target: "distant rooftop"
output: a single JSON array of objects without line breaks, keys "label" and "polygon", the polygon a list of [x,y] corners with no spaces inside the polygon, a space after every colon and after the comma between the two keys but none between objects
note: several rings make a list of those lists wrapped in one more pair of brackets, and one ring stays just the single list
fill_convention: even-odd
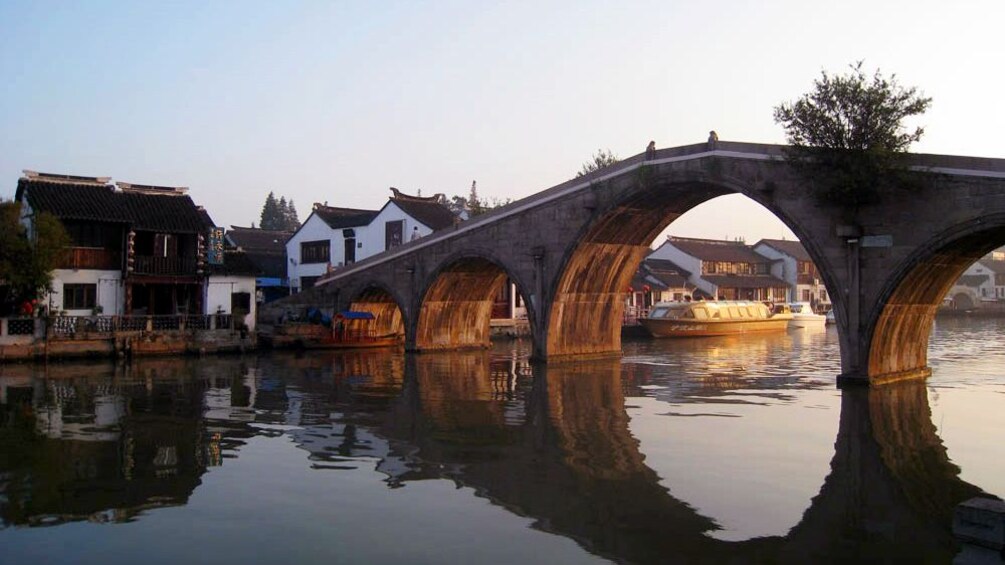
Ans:
[{"label": "distant rooftop", "polygon": [[802,244],[797,240],[761,239],[755,246],[762,243],[771,247],[782,253],[801,261],[812,261]]},{"label": "distant rooftop", "polygon": [[726,262],[764,263],[768,260],[753,251],[750,246],[741,241],[720,240],[669,236],[665,245],[671,245],[686,254],[703,261]]}]

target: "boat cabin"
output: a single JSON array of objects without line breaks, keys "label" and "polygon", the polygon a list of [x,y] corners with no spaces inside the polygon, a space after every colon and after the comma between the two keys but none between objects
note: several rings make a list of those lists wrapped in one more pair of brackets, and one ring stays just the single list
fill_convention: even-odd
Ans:
[{"label": "boat cabin", "polygon": [[748,301],[697,301],[695,302],[681,302],[657,303],[650,312],[649,319],[686,320],[710,320],[714,321],[767,319],[772,315],[763,303]]}]

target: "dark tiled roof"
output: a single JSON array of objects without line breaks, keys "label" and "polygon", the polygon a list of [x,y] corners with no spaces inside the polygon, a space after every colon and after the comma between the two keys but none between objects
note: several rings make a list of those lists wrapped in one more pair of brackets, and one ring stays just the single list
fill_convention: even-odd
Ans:
[{"label": "dark tiled roof", "polygon": [[801,261],[813,261],[799,241],[795,240],[761,239],[758,244],[762,243],[773,248],[782,253]]},{"label": "dark tiled roof", "polygon": [[667,243],[687,254],[703,261],[727,262],[762,263],[769,262],[766,258],[756,253],[748,246],[739,242],[716,240],[670,237]]},{"label": "dark tiled roof", "polygon": [[978,287],[989,281],[990,275],[980,274],[978,275],[962,275],[957,282],[959,285],[971,287]]},{"label": "dark tiled roof", "polygon": [[207,210],[201,206],[196,206],[202,219],[204,225],[207,229],[210,228],[215,227],[215,223],[212,219]]},{"label": "dark tiled roof", "polygon": [[635,291],[642,291],[644,286],[648,285],[653,290],[666,290],[671,288],[658,279],[653,281],[644,271],[638,271],[633,277],[631,284],[631,288]]},{"label": "dark tiled roof", "polygon": [[643,269],[647,270],[649,274],[664,283],[669,288],[679,288],[685,286],[690,273],[677,265],[671,261],[662,259],[645,259],[642,265]]},{"label": "dark tiled roof", "polygon": [[130,218],[126,209],[119,204],[118,195],[112,185],[77,184],[40,181],[20,178],[15,196],[18,201],[25,200],[36,210],[49,212],[61,219],[86,220],[119,223],[130,223]]},{"label": "dark tiled roof", "polygon": [[987,268],[993,272],[997,274],[1005,274],[1005,261],[988,259],[989,258],[980,259],[979,263]]},{"label": "dark tiled roof", "polygon": [[316,205],[313,211],[320,218],[333,229],[338,229],[364,226],[369,224],[377,215],[378,211],[345,208],[330,207],[321,205]]},{"label": "dark tiled roof", "polygon": [[256,276],[262,273],[260,268],[250,260],[247,254],[242,251],[234,250],[224,250],[224,261],[222,265],[209,264],[208,269],[211,274],[224,275],[241,275]]},{"label": "dark tiled roof", "polygon": [[453,226],[457,218],[447,207],[437,201],[405,197],[407,198],[391,198],[391,201],[404,211],[408,215],[435,231],[447,228]]},{"label": "dark tiled roof", "polygon": [[292,232],[232,226],[226,236],[236,245],[248,252],[264,252],[285,253],[285,242],[291,237]]},{"label": "dark tiled roof", "polygon": [[786,282],[773,276],[759,275],[755,276],[733,275],[728,274],[724,275],[707,275],[703,276],[704,279],[720,288],[778,288],[789,287]]},{"label": "dark tiled roof", "polygon": [[249,251],[245,253],[261,272],[261,276],[284,279],[287,277],[287,258],[285,253],[280,254]]},{"label": "dark tiled roof", "polygon": [[206,221],[212,222],[208,215],[199,209],[187,195],[115,191],[110,185],[59,183],[23,178],[18,181],[17,199],[26,198],[33,209],[49,212],[61,219],[83,220],[130,224],[133,229],[171,233],[201,233],[207,228]]}]

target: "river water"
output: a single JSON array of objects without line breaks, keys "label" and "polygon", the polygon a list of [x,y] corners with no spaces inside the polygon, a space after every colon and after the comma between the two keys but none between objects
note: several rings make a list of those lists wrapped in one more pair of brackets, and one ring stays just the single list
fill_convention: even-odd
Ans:
[{"label": "river water", "polygon": [[4,563],[362,563],[813,562],[884,561],[951,562],[961,549],[949,531],[954,504],[978,494],[1005,496],[1005,373],[1005,320],[939,319],[930,344],[930,380],[843,391],[835,387],[840,355],[834,328],[745,337],[625,341],[623,359],[544,367],[528,364],[526,342],[499,343],[490,352],[406,355],[394,351],[275,353],[253,356],[0,366],[0,560]]}]

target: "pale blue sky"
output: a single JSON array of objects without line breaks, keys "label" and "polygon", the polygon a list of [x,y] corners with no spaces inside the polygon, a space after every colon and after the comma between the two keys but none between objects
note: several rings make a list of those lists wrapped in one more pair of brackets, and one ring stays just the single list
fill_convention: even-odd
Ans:
[{"label": "pale blue sky", "polygon": [[[642,151],[651,138],[664,147],[700,142],[715,128],[723,140],[781,143],[784,135],[772,119],[772,106],[805,92],[822,69],[840,72],[860,58],[935,98],[930,112],[920,121],[928,131],[917,152],[1005,157],[1005,115],[1002,111],[1005,2],[892,1],[888,2],[661,2],[172,2],[153,7],[144,2],[0,2],[0,76],[0,196],[11,197],[22,169],[111,177],[126,182],[190,186],[190,194],[222,225],[255,223],[268,191],[294,198],[303,220],[316,200],[347,207],[380,208],[393,185],[408,192],[465,194],[475,178],[482,196],[518,199],[568,179],[600,147],[625,157]],[[730,196],[678,221],[673,230],[683,235],[748,238],[792,236],[757,206]]]}]

